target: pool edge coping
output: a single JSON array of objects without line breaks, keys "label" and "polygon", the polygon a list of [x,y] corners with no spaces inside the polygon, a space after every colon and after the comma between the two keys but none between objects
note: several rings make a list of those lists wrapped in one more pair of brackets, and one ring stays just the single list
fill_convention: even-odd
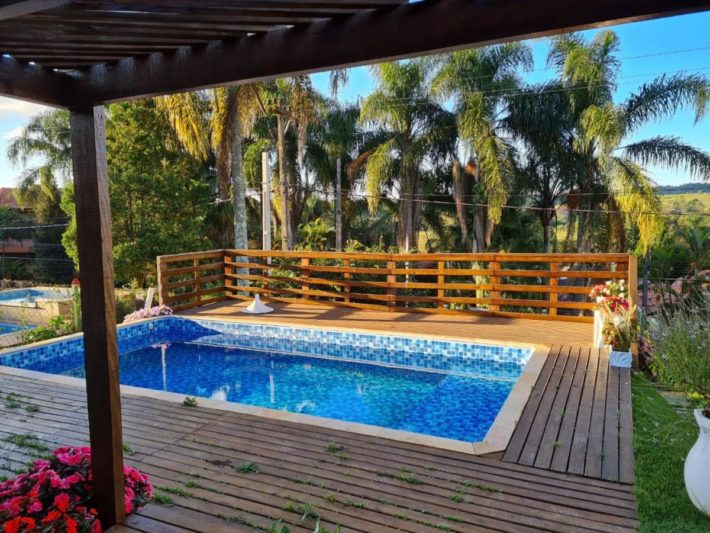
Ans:
[{"label": "pool edge coping", "polygon": [[[516,382],[482,441],[469,442],[371,425],[285,411],[233,402],[203,398],[198,399],[200,406],[223,411],[235,412],[275,420],[279,420],[417,444],[452,451],[480,455],[486,455],[505,451],[539,376],[550,350],[549,345],[514,343],[516,347],[531,348],[532,353]],[[85,379],[5,366],[0,364],[0,372],[12,375],[76,387],[85,387]],[[353,328],[314,327],[321,330],[360,332],[384,335],[436,339],[447,339],[454,342],[500,346],[512,346],[501,342],[492,342],[488,340],[420,334],[412,335]],[[149,397],[173,403],[183,404],[185,394],[150,389],[120,384],[121,394],[142,397]],[[6,349],[0,351],[0,363],[3,355],[81,337],[83,332]],[[174,317],[183,319],[221,321],[220,319],[180,315],[167,315],[116,325],[121,327]],[[313,329],[309,326],[270,322],[271,325],[294,328]],[[263,322],[233,320],[241,323],[269,325]]]}]

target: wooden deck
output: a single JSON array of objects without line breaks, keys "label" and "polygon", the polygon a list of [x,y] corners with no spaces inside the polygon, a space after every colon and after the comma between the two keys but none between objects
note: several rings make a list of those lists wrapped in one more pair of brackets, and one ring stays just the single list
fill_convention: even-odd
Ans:
[{"label": "wooden deck", "polygon": [[630,369],[610,368],[607,351],[589,348],[557,345],[553,347],[504,455],[504,461],[624,483],[634,483],[630,373]]},{"label": "wooden deck", "polygon": [[[637,525],[634,499],[630,485],[578,476],[491,458],[472,456],[401,442],[199,407],[192,408],[145,397],[123,396],[123,422],[127,461],[149,474],[159,493],[172,499],[172,504],[154,503],[129,518],[127,524],[116,531],[160,532],[165,531],[215,532],[268,530],[278,519],[293,532],[313,532],[318,521],[330,532],[339,524],[343,531],[377,532],[398,530],[415,532],[454,531],[633,531]],[[26,377],[14,376],[0,370],[0,388],[3,398],[15,392],[23,406],[12,408],[0,402],[0,475],[11,475],[38,451],[6,442],[14,434],[32,434],[50,448],[62,444],[81,444],[87,442],[87,420],[84,391],[80,387],[52,384]],[[552,380],[540,380],[533,394],[541,398],[536,412],[542,412]],[[552,368],[566,376],[570,369],[559,364],[570,347],[558,350]],[[39,411],[26,410],[27,405],[35,405]]]},{"label": "wooden deck", "polygon": [[239,302],[219,302],[181,312],[181,316],[284,324],[291,325],[362,329],[400,334],[426,335],[503,342],[553,345],[561,341],[578,346],[589,346],[593,338],[593,324],[581,323],[557,322],[545,320],[495,317],[405,313],[330,307],[316,304],[269,302],[275,311],[267,315],[250,315],[240,312],[247,304]]}]

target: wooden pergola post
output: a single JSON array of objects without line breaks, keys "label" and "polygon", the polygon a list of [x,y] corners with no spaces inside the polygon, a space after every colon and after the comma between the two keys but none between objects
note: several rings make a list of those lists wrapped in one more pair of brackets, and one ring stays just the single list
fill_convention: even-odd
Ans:
[{"label": "wooden pergola post", "polygon": [[70,119],[78,250],[81,281],[81,292],[87,397],[95,502],[102,524],[105,529],[121,522],[125,519],[122,439],[122,430],[115,307],[111,223],[105,138],[105,109],[101,106],[71,110]]}]

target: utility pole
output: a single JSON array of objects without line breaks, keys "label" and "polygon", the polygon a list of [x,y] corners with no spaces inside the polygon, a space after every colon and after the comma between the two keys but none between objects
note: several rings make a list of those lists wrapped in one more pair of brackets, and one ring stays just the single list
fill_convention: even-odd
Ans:
[{"label": "utility pole", "polygon": [[335,208],[335,230],[336,234],[335,239],[336,239],[335,246],[337,252],[342,252],[342,190],[341,180],[342,176],[341,159],[339,156],[336,162],[336,185]]},{"label": "utility pole", "polygon": [[[269,161],[267,152],[263,152],[262,155],[262,244],[262,248],[266,251],[272,249],[271,234],[271,185]],[[270,258],[267,259],[270,263]]]}]

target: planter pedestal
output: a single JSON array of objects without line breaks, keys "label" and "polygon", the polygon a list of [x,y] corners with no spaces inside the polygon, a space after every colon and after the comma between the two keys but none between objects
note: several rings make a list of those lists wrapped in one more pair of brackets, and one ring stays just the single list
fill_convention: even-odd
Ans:
[{"label": "planter pedestal", "polygon": [[633,359],[631,351],[626,352],[614,351],[609,348],[610,360],[609,364],[613,367],[630,368],[632,367]]},{"label": "planter pedestal", "polygon": [[699,427],[700,431],[698,439],[689,453],[685,462],[684,474],[686,489],[691,500],[696,507],[702,512],[710,517],[710,418],[704,417],[701,409],[695,409],[694,415]]}]

